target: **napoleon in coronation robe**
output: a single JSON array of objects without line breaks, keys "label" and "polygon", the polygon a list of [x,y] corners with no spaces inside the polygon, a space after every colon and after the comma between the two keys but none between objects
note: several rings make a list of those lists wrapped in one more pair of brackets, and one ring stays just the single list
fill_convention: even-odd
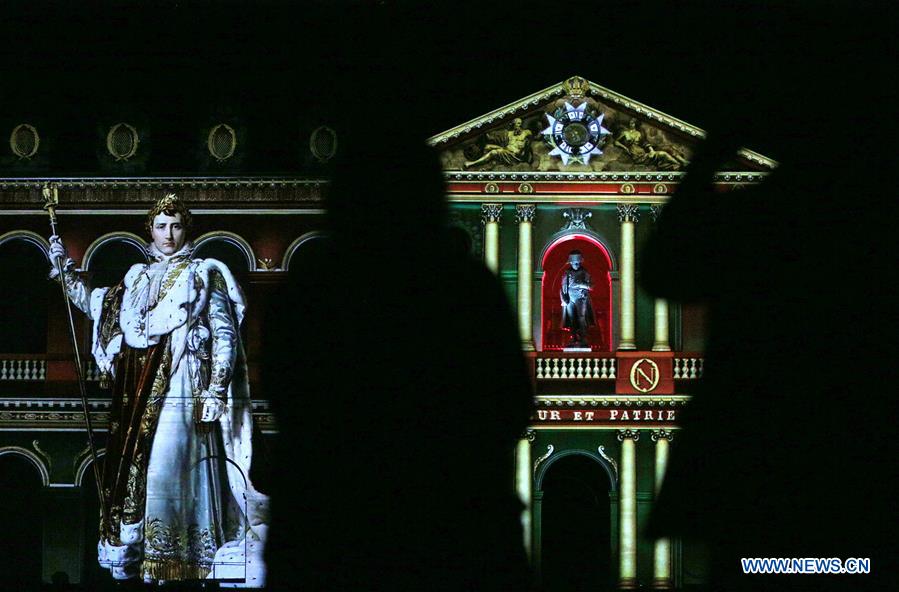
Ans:
[{"label": "napoleon in coronation robe", "polygon": [[[113,390],[107,445],[101,472],[101,490],[106,511],[101,517],[98,559],[116,580],[139,578],[146,582],[207,579],[230,580],[237,585],[262,587],[265,576],[262,552],[267,530],[268,497],[255,490],[250,480],[252,418],[246,361],[239,330],[247,307],[242,291],[228,267],[218,260],[192,258],[193,244],[187,241],[160,242],[154,231],[147,249],[150,262],[132,265],[121,282],[111,288],[92,288],[75,271],[72,259],[66,261],[63,276],[70,300],[93,321],[92,352],[98,368]],[[190,211],[172,194],[159,201],[148,216],[148,225],[167,220],[190,223]]]}]

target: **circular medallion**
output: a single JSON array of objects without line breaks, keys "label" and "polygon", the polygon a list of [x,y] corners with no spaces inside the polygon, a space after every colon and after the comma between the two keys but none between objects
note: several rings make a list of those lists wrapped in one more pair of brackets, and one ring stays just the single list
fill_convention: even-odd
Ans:
[{"label": "circular medallion", "polygon": [[570,103],[566,102],[564,108],[559,108],[552,114],[546,114],[549,126],[542,132],[546,141],[552,148],[549,156],[559,156],[565,166],[571,162],[589,164],[590,157],[594,155],[601,155],[602,151],[599,147],[604,137],[611,132],[602,126],[604,114],[597,114],[592,110],[588,110],[586,101],[574,108]]}]

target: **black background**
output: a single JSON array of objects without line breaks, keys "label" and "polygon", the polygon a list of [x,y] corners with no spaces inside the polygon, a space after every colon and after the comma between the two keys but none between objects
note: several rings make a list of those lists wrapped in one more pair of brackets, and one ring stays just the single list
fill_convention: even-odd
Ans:
[{"label": "black background", "polygon": [[[576,74],[706,129],[729,127],[769,129],[790,122],[790,110],[807,108],[810,99],[833,106],[831,126],[847,125],[854,88],[872,81],[857,74],[861,70],[878,72],[873,62],[892,53],[878,32],[891,19],[877,4],[810,2],[694,2],[441,3],[434,6],[400,2],[96,2],[64,3],[16,2],[5,4],[0,55],[5,57],[0,92],[4,123],[30,121],[53,133],[41,135],[52,155],[52,172],[89,173],[98,167],[97,139],[113,120],[134,121],[149,128],[153,156],[144,173],[195,172],[198,129],[223,114],[246,130],[247,157],[240,172],[292,173],[304,168],[297,147],[318,124],[327,123],[362,140],[373,122],[390,122],[423,139]],[[776,135],[754,138],[756,149],[777,158]]]}]

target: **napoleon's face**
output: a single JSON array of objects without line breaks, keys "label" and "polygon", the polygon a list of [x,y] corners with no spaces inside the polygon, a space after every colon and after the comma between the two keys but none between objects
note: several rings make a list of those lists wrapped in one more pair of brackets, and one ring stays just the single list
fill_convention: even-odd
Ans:
[{"label": "napoleon's face", "polygon": [[576,271],[580,269],[582,264],[582,258],[578,256],[574,256],[569,259],[569,263],[572,269]]},{"label": "napoleon's face", "polygon": [[179,251],[184,245],[186,238],[186,232],[183,226],[180,213],[175,213],[173,216],[161,213],[154,217],[151,229],[153,243],[159,251],[166,255],[171,255]]}]

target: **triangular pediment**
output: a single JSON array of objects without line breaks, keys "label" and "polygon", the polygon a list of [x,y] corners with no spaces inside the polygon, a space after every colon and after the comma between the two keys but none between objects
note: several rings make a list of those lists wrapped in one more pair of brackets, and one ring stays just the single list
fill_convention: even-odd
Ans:
[{"label": "triangular pediment", "polygon": [[[434,136],[428,142],[440,151],[442,166],[446,172],[470,171],[475,172],[634,172],[679,171],[684,169],[705,134],[702,129],[575,75],[564,81]],[[776,166],[775,161],[744,148],[726,168],[731,171],[770,171]]]}]

